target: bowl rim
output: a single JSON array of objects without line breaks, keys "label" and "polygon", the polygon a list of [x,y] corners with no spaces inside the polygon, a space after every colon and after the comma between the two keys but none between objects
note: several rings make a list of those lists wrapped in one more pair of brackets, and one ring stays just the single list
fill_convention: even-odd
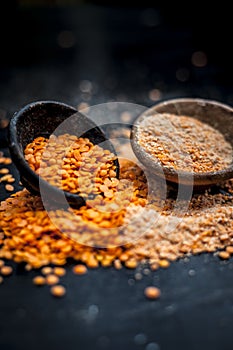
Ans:
[{"label": "bowl rim", "polygon": [[[18,170],[20,174],[22,181],[28,183],[31,190],[37,192],[37,195],[40,195],[40,181],[44,188],[54,194],[55,202],[57,197],[58,198],[64,195],[68,202],[68,203],[80,206],[85,204],[86,200],[94,198],[93,196],[84,198],[78,194],[73,193],[66,191],[64,191],[56,186],[52,185],[37,174],[32,170],[24,156],[23,151],[19,144],[18,139],[17,126],[19,121],[27,112],[36,107],[49,105],[60,106],[65,108],[69,110],[74,114],[83,115],[78,110],[71,106],[65,103],[57,101],[51,100],[41,100],[32,102],[26,105],[14,113],[12,117],[8,126],[8,145],[12,159]],[[93,128],[97,128],[101,132],[105,139],[109,141],[105,135],[104,131],[90,119],[85,116],[89,121]],[[117,155],[114,147],[111,143],[112,152]],[[119,172],[119,162],[118,164],[118,174]],[[23,174],[26,173],[26,176]]]},{"label": "bowl rim", "polygon": [[[233,162],[227,167],[218,171],[200,172],[197,173],[180,170],[176,171],[174,169],[167,167],[163,167],[159,162],[157,163],[153,161],[153,156],[144,150],[144,148],[139,145],[137,136],[138,126],[141,121],[147,117],[154,114],[155,115],[166,113],[165,111],[159,113],[157,110],[164,107],[172,105],[181,103],[183,104],[196,103],[201,106],[207,105],[216,106],[229,112],[233,114],[233,107],[221,102],[216,101],[211,99],[197,98],[186,97],[177,98],[167,99],[163,101],[159,102],[152,106],[142,113],[135,119],[131,132],[131,137],[130,135],[132,149],[139,160],[145,167],[148,167],[147,161],[150,165],[150,169],[153,172],[159,172],[163,171],[166,178],[169,181],[178,183],[198,185],[216,184],[218,179],[225,180],[233,177]],[[178,181],[174,181],[174,177],[178,177]],[[190,175],[193,177],[191,181]]]}]

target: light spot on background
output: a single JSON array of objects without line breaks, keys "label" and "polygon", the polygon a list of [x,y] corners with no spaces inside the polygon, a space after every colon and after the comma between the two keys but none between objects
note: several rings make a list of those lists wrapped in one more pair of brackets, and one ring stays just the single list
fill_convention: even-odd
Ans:
[{"label": "light spot on background", "polygon": [[70,48],[74,46],[75,42],[75,37],[72,31],[64,30],[66,31],[62,31],[58,34],[57,41],[59,46],[63,48]]},{"label": "light spot on background", "polygon": [[193,53],[191,59],[192,64],[197,67],[202,67],[206,66],[207,62],[207,56],[205,52],[201,51],[197,51]]},{"label": "light spot on background", "polygon": [[153,89],[149,91],[149,96],[150,100],[155,101],[159,100],[161,98],[161,94],[162,95],[160,90],[158,89]]}]

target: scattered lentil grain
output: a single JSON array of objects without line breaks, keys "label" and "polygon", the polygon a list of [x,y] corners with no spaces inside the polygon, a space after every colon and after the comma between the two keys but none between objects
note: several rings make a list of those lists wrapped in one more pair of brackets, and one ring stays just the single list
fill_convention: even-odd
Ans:
[{"label": "scattered lentil grain", "polygon": [[163,268],[168,268],[170,266],[170,262],[168,260],[164,259],[160,260],[159,261],[159,266]]},{"label": "scattered lentil grain", "polygon": [[53,268],[49,266],[46,266],[42,268],[41,271],[42,274],[45,275],[45,276],[53,273]]},{"label": "scattered lentil grain", "polygon": [[54,274],[60,277],[64,276],[66,274],[66,270],[64,268],[60,267],[54,267],[53,272]]},{"label": "scattered lentil grain", "polygon": [[14,183],[15,182],[15,178],[12,176],[9,178],[8,178],[7,182],[10,183]]},{"label": "scattered lentil grain", "polygon": [[8,276],[12,274],[13,272],[13,268],[10,266],[5,265],[3,266],[2,266],[0,271],[3,276]]},{"label": "scattered lentil grain", "polygon": [[57,275],[51,274],[47,274],[49,275],[46,275],[45,279],[47,284],[50,285],[54,285],[58,283],[59,281],[59,277]]},{"label": "scattered lentil grain", "polygon": [[8,165],[12,163],[12,161],[10,157],[4,157],[3,163],[6,165]]},{"label": "scattered lentil grain", "polygon": [[145,296],[149,299],[158,299],[160,297],[161,293],[160,289],[156,287],[152,286],[148,286],[150,287],[146,287],[144,291]]},{"label": "scattered lentil grain", "polygon": [[125,266],[130,269],[135,269],[136,268],[138,264],[136,260],[134,259],[129,259],[131,260],[127,260],[125,263]]},{"label": "scattered lentil grain", "polygon": [[8,192],[10,192],[14,191],[14,186],[10,185],[11,184],[7,184],[6,183],[5,188]]},{"label": "scattered lentil grain", "polygon": [[52,295],[55,297],[59,297],[58,298],[62,297],[66,294],[66,290],[65,287],[64,287],[61,285],[54,285],[56,286],[52,286],[50,290]]},{"label": "scattered lentil grain", "polygon": [[226,249],[226,250],[231,256],[233,253],[233,246],[227,246]]},{"label": "scattered lentil grain", "polygon": [[9,173],[9,169],[5,168],[1,168],[0,170],[0,174],[4,174],[4,175]]},{"label": "scattered lentil grain", "polygon": [[46,281],[44,277],[42,276],[37,276],[33,278],[33,284],[38,285],[36,286],[41,286],[46,284]]},{"label": "scattered lentil grain", "polygon": [[78,275],[82,275],[87,273],[87,269],[85,265],[79,264],[78,264],[74,266],[73,269],[73,273]]},{"label": "scattered lentil grain", "polygon": [[221,253],[220,251],[218,255],[221,259],[226,260],[230,258],[230,253],[226,251],[221,251]]},{"label": "scattered lentil grain", "polygon": [[122,265],[120,260],[119,259],[115,259],[114,261],[114,265],[115,269],[119,270],[120,269],[122,268]]}]

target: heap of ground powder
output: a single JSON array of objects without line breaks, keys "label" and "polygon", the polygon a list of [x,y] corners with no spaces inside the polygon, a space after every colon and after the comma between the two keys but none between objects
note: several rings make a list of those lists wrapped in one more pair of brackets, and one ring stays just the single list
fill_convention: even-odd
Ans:
[{"label": "heap of ground powder", "polygon": [[160,161],[163,166],[182,171],[188,171],[196,173],[208,172],[221,170],[229,166],[232,161],[232,148],[230,144],[218,130],[205,123],[198,120],[198,119],[186,116],[181,116],[166,113],[150,115],[142,120],[138,125],[138,135],[139,143],[149,155],[151,155],[155,160]]}]

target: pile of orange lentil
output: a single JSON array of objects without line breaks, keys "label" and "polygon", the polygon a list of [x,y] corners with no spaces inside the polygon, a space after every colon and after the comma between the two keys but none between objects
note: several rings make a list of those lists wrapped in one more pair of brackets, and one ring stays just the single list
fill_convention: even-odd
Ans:
[{"label": "pile of orange lentil", "polygon": [[[191,254],[198,254],[204,252],[214,252],[221,250],[218,255],[223,259],[228,259],[233,253],[233,181],[229,180],[219,185],[220,192],[212,193],[210,189],[202,193],[195,193],[188,204],[188,209],[180,223],[175,226],[172,232],[166,233],[167,224],[174,219],[173,210],[175,199],[170,195],[160,204],[159,186],[149,197],[148,192],[146,177],[143,171],[137,164],[125,159],[120,159],[120,174],[116,190],[110,198],[102,193],[79,209],[71,209],[67,211],[55,210],[49,213],[44,209],[41,197],[32,195],[25,189],[18,191],[0,203],[0,284],[5,276],[13,272],[6,264],[6,260],[12,260],[17,263],[25,263],[25,270],[38,269],[39,275],[33,279],[33,283],[38,286],[49,285],[54,296],[61,297],[66,294],[66,289],[60,282],[66,271],[66,264],[68,259],[72,258],[74,262],[73,273],[77,275],[86,274],[88,269],[112,266],[116,269],[126,268],[135,269],[135,277],[137,272],[137,267],[147,262],[153,270],[160,268],[167,268],[171,262]],[[160,297],[160,291],[154,285],[152,289],[145,290],[145,296],[152,299]],[[9,159],[2,154],[0,161],[3,170],[6,166],[5,159]],[[57,222],[62,228],[62,233],[57,226]],[[0,170],[0,175],[5,176],[4,171]],[[130,144],[124,146],[124,151]]]}]

